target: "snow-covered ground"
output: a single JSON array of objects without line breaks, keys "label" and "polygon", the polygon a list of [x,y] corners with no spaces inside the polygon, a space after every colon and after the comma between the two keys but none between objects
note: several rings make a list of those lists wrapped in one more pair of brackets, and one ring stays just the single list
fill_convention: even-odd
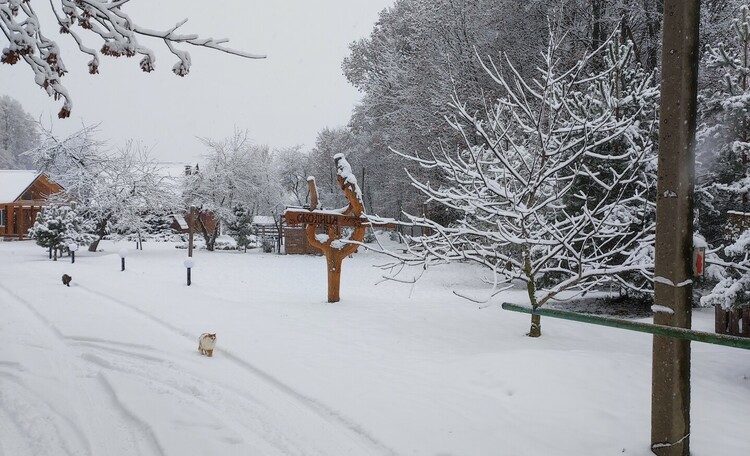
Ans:
[{"label": "snow-covered ground", "polygon": [[[78,252],[75,265],[67,257],[53,263],[34,242],[2,242],[0,252],[0,456],[105,455],[347,455],[497,456],[502,455],[649,455],[650,423],[651,339],[649,335],[545,318],[541,339],[526,338],[529,316],[503,311],[496,304],[486,308],[452,295],[451,290],[482,293],[481,270],[463,264],[432,270],[413,286],[394,282],[377,283],[382,272],[372,266],[384,260],[372,253],[360,253],[343,263],[341,303],[327,304],[325,266],[322,257],[197,251],[192,287],[185,286],[184,252],[169,244],[146,243],[143,251],[131,251],[123,273],[117,252],[124,244],[102,243],[103,253]],[[744,456],[750,453],[750,351],[692,343],[692,454],[696,456]],[[197,341],[202,332],[217,332],[217,347],[212,358],[198,354]],[[695,328],[711,330],[713,322],[709,310],[694,314]],[[520,292],[509,292],[496,301],[524,302]],[[63,272],[74,278],[69,289],[60,282]]]}]

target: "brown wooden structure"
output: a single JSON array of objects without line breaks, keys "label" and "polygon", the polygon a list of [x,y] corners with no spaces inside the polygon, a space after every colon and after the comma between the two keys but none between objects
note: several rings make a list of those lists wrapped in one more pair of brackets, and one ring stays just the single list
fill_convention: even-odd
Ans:
[{"label": "brown wooden structure", "polygon": [[[334,157],[338,171],[338,182],[349,203],[347,207],[333,211],[317,210],[317,192],[314,179],[309,179],[311,199],[311,209],[288,209],[285,213],[285,220],[288,225],[304,225],[305,232],[308,243],[313,247],[322,251],[326,258],[328,278],[328,302],[338,302],[340,298],[340,282],[342,262],[344,258],[356,252],[358,245],[342,242],[342,227],[354,227],[353,231],[348,240],[358,242],[362,242],[364,238],[367,219],[362,216],[364,209],[360,190],[351,172],[351,168],[342,154],[338,154]],[[318,233],[320,227],[324,227],[325,233]]]},{"label": "brown wooden structure", "polygon": [[735,336],[746,337],[750,338],[750,307],[737,307],[729,309],[724,309],[720,304],[715,305],[715,332],[719,334],[727,334]]},{"label": "brown wooden structure", "polygon": [[20,170],[0,170],[0,237],[22,239],[26,237],[28,229],[34,224],[37,215],[47,203],[46,198],[51,195],[62,192],[62,187],[48,178],[45,174],[34,171]]},{"label": "brown wooden structure", "polygon": [[304,254],[321,255],[323,254],[322,250],[312,246],[308,241],[306,231],[303,225],[290,225],[286,224],[283,228],[283,234],[285,250],[285,254]]}]

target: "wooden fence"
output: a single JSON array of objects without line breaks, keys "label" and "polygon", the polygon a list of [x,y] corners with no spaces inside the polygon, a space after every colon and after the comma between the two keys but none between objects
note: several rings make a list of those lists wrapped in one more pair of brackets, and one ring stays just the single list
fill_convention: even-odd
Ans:
[{"label": "wooden fence", "polygon": [[719,305],[715,305],[715,332],[719,334],[725,334],[742,337],[746,337],[750,338],[750,307],[735,308],[729,309],[725,309]]}]

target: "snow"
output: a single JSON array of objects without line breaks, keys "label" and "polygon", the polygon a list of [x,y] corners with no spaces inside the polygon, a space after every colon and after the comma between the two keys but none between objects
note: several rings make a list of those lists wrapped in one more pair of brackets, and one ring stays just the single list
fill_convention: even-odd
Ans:
[{"label": "snow", "polygon": [[674,310],[668,307],[659,305],[651,305],[651,310],[656,313],[661,312],[661,313],[674,314]]},{"label": "snow", "polygon": [[708,248],[708,245],[704,237],[698,234],[694,234],[693,237],[693,247],[696,248]]},{"label": "snow", "polygon": [[[144,243],[144,250],[130,251],[127,270],[120,273],[119,244],[103,241],[98,252],[79,251],[74,265],[66,257],[50,262],[46,251],[32,242],[0,242],[0,454],[14,455],[306,455],[456,455],[474,456],[517,455],[649,455],[652,338],[644,334],[542,317],[543,337],[528,339],[529,315],[478,306],[451,293],[478,293],[486,289],[483,269],[467,263],[433,268],[413,285],[381,280],[382,256],[362,251],[343,263],[340,303],[326,303],[326,260],[314,256],[195,251],[202,268],[193,272],[193,285],[184,285],[184,252],[167,243]],[[750,351],[692,343],[692,398],[691,455],[745,456],[750,445],[745,429],[750,422]],[[211,358],[198,354],[198,338],[204,332],[217,333],[216,350]],[[694,311],[693,326],[701,331],[713,329],[713,309]],[[496,300],[525,304],[523,289],[504,291]],[[73,277],[70,289],[59,283],[63,272]]]},{"label": "snow", "polygon": [[0,170],[0,203],[7,203],[12,202],[20,198],[24,192],[40,174],[39,172],[27,170]]},{"label": "snow", "polygon": [[690,285],[693,283],[692,279],[687,279],[676,284],[674,282],[667,278],[660,276],[655,276],[654,278],[654,282],[663,284],[678,288]]},{"label": "snow", "polygon": [[253,216],[252,223],[254,225],[269,225],[274,226],[275,224],[275,218],[272,216],[267,216],[255,215],[257,216]]}]

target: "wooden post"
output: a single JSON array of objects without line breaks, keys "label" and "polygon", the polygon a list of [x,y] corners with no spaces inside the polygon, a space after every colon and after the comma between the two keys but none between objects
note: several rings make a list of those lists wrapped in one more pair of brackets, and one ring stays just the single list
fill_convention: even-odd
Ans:
[{"label": "wooden post", "polygon": [[727,334],[728,320],[727,311],[719,304],[715,304],[715,332],[721,334]]},{"label": "wooden post", "polygon": [[310,197],[310,210],[314,210],[318,208],[318,194],[314,177],[308,177],[308,185]]},{"label": "wooden post", "polygon": [[25,221],[24,210],[23,206],[19,206],[18,209],[19,212],[18,217],[18,238],[21,239],[23,238],[23,234],[25,230]]},{"label": "wooden post", "polygon": [[15,234],[17,234],[15,230],[16,230],[15,215],[15,206],[9,205],[11,206],[7,206],[7,220],[6,225],[7,225],[6,229],[10,228],[10,233]]},{"label": "wooden post", "polygon": [[[358,242],[362,242],[365,234],[365,219],[361,217],[364,211],[359,188],[343,155],[337,154],[334,159],[340,171],[337,178],[340,187],[343,191],[349,203],[348,207],[335,211],[315,211],[318,205],[317,196],[317,190],[314,178],[308,178],[312,211],[288,211],[284,214],[288,224],[297,224],[304,223],[306,236],[310,245],[322,251],[326,258],[328,285],[328,302],[332,303],[340,301],[340,278],[343,259],[356,252],[358,245],[341,243],[341,226],[353,226],[354,230],[349,239]],[[327,239],[323,240],[316,238],[317,227],[321,225],[328,226]],[[341,172],[345,168],[349,168],[346,172]]]},{"label": "wooden post", "polygon": [[750,307],[743,307],[742,310],[742,337],[750,337]]},{"label": "wooden post", "polygon": [[741,309],[735,308],[731,308],[728,312],[728,334],[738,336],[740,333],[740,325]]},{"label": "wooden post", "polygon": [[[664,13],[660,123],[656,219],[655,304],[672,309],[673,313],[655,312],[654,324],[685,328],[691,327],[694,166],[694,145],[696,116],[699,10],[699,0],[664,0]],[[656,335],[653,339],[651,433],[651,451],[660,456],[689,456],[690,433],[690,342]]]}]

